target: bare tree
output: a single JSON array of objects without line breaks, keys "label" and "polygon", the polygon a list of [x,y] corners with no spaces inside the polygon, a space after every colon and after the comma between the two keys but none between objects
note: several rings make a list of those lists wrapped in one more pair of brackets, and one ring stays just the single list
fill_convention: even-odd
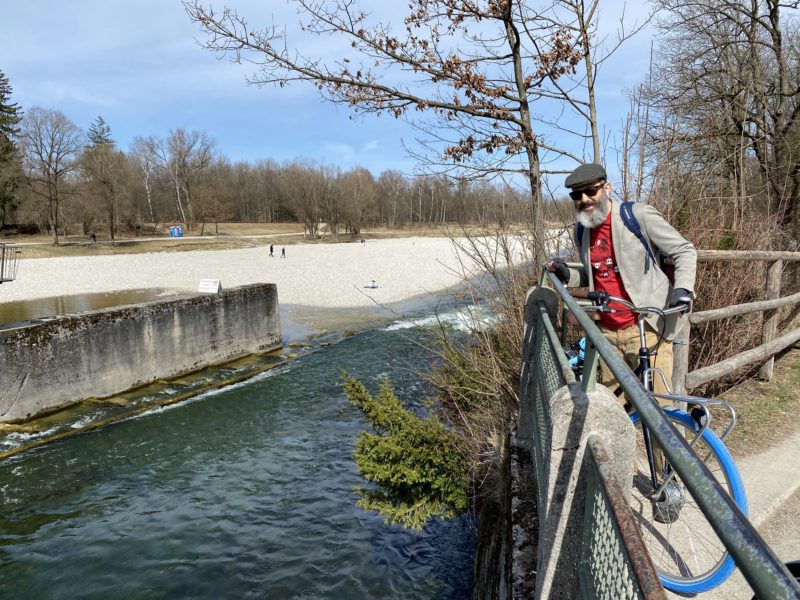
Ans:
[{"label": "bare tree", "polygon": [[157,221],[153,207],[153,182],[158,159],[154,152],[155,146],[155,141],[151,138],[146,138],[136,137],[131,145],[129,156],[135,163],[138,169],[144,188],[150,222],[155,226]]},{"label": "bare tree", "polygon": [[256,212],[264,221],[273,222],[287,218],[286,204],[288,199],[284,180],[282,176],[280,167],[273,161],[260,161],[255,166],[255,171],[254,175],[256,179],[255,186],[256,204],[258,208]]},{"label": "bare tree", "polygon": [[796,22],[783,23],[781,16],[784,9],[797,9],[799,3],[776,0],[660,0],[662,40],[648,100],[654,111],[651,122],[654,149],[660,153],[659,163],[664,164],[668,147],[673,168],[677,157],[686,165],[682,175],[692,173],[699,179],[713,177],[717,188],[725,189],[735,208],[725,213],[734,221],[729,225],[736,229],[737,217],[751,199],[760,198],[766,211],[779,217],[798,240],[800,233],[800,65]]},{"label": "bare tree", "polygon": [[232,220],[236,214],[235,190],[231,186],[225,185],[225,180],[217,178],[209,181],[199,182],[195,187],[194,195],[200,218],[201,224],[200,235],[204,235],[205,225],[208,222],[214,223],[215,235],[219,235],[219,223]]},{"label": "bare tree", "polygon": [[46,201],[48,225],[51,231],[54,246],[59,244],[59,232],[61,204],[65,195],[65,183],[76,168],[76,160],[83,145],[84,133],[61,112],[32,106],[25,116],[21,125],[21,139],[24,177],[32,192]]},{"label": "bare tree", "polygon": [[374,221],[376,217],[376,195],[375,182],[370,172],[363,168],[355,168],[341,175],[338,187],[342,196],[342,212],[347,230],[353,235],[357,235],[361,232],[365,225]]},{"label": "bare tree", "polygon": [[401,201],[407,185],[406,181],[402,173],[392,170],[382,172],[377,183],[380,203],[384,210],[384,221],[388,227],[393,228],[403,223],[403,216],[401,213]]},{"label": "bare tree", "polygon": [[[341,59],[329,61],[302,52],[311,45],[295,41],[285,27],[251,28],[245,18],[229,7],[218,13],[196,0],[185,0],[184,5],[191,18],[209,34],[204,47],[231,56],[232,60],[256,63],[258,70],[249,80],[256,85],[274,84],[280,86],[300,81],[315,85],[324,99],[349,106],[357,115],[386,113],[410,121],[429,137],[416,147],[435,149],[439,157],[428,159],[439,168],[472,172],[472,176],[501,174],[522,175],[530,194],[532,224],[540,230],[542,152],[551,160],[565,157],[581,162],[582,156],[547,140],[548,133],[563,140],[565,131],[593,139],[593,159],[597,159],[599,145],[593,89],[599,61],[594,59],[598,0],[585,3],[578,0],[558,0],[544,7],[522,0],[491,0],[481,3],[470,0],[410,0],[408,16],[399,30],[373,19],[352,0],[294,0],[303,21],[302,33],[342,39],[350,49]],[[571,111],[572,119],[535,120],[532,102],[558,107],[556,112]]]},{"label": "bare tree", "polygon": [[323,216],[324,195],[328,186],[322,170],[308,161],[296,161],[284,169],[283,173],[290,204],[294,209],[296,218],[304,224],[305,235],[313,239],[319,238],[319,229]]},{"label": "bare tree", "polygon": [[329,233],[334,236],[338,236],[340,226],[344,218],[345,206],[347,199],[345,194],[341,187],[341,173],[338,167],[328,165],[321,168],[325,181],[325,187],[323,196],[322,219],[327,226]]},{"label": "bare tree", "polygon": [[130,197],[128,163],[127,158],[124,153],[116,149],[115,143],[111,137],[111,130],[102,117],[98,117],[97,121],[91,125],[88,136],[90,142],[84,149],[79,162],[80,169],[86,181],[85,192],[102,207],[108,223],[110,240],[114,244],[121,214],[127,207]]},{"label": "bare tree", "polygon": [[181,128],[170,132],[165,140],[152,140],[151,153],[156,157],[159,165],[169,176],[174,186],[176,207],[179,219],[184,222],[189,224],[194,221],[191,189],[200,173],[209,167],[213,158],[213,151],[214,141],[205,132],[193,131],[189,132]]}]

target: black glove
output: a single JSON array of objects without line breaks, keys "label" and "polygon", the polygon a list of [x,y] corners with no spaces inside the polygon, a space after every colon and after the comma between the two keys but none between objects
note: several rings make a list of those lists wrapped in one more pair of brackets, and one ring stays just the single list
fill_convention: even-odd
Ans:
[{"label": "black glove", "polygon": [[561,282],[566,285],[570,278],[570,272],[563,259],[559,258],[552,258],[547,265],[547,270],[554,273]]},{"label": "black glove", "polygon": [[674,308],[679,306],[683,306],[688,308],[691,304],[693,297],[693,293],[686,289],[682,288],[675,288],[670,294],[668,298],[666,308]]}]

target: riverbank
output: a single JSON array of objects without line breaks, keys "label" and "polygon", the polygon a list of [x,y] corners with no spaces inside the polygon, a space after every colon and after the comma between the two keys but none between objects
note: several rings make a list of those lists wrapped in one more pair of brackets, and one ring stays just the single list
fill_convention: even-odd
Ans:
[{"label": "riverbank", "polygon": [[[21,260],[16,280],[0,286],[0,302],[20,301],[46,297],[101,293],[151,288],[163,289],[162,295],[196,292],[201,279],[219,279],[223,288],[259,283],[277,283],[279,301],[287,326],[307,327],[317,331],[348,328],[364,320],[390,319],[398,307],[416,297],[435,296],[478,274],[476,270],[464,267],[470,263],[456,241],[441,237],[410,237],[350,243],[275,245],[271,257],[267,246],[240,249],[175,252],[147,252],[136,254],[62,257]],[[366,287],[374,281],[377,288]]]}]

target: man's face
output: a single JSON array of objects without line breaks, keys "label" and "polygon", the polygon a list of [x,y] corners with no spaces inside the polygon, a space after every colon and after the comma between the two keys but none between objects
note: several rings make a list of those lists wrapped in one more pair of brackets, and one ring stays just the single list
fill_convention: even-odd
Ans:
[{"label": "man's face", "polygon": [[604,181],[597,182],[575,188],[570,191],[570,196],[573,200],[575,204],[576,216],[576,220],[585,227],[589,228],[593,228],[603,223],[609,211],[609,198],[610,184]]}]

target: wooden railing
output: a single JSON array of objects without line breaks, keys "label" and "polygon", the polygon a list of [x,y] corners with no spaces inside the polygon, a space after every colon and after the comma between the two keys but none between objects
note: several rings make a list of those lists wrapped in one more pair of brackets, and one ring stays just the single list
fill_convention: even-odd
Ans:
[{"label": "wooden railing", "polygon": [[[677,392],[682,393],[726,375],[744,366],[758,362],[763,363],[758,374],[762,379],[769,380],[772,375],[775,354],[800,340],[800,328],[785,333],[777,338],[778,308],[800,305],[800,292],[781,298],[781,275],[786,262],[800,261],[800,252],[760,251],[722,251],[698,250],[698,262],[733,261],[763,261],[769,263],[766,276],[764,300],[690,314],[688,321],[676,337],[674,349],[675,363],[673,382]],[[761,345],[711,365],[688,372],[689,349],[688,344],[692,325],[729,318],[761,311],[763,315]]]}]

